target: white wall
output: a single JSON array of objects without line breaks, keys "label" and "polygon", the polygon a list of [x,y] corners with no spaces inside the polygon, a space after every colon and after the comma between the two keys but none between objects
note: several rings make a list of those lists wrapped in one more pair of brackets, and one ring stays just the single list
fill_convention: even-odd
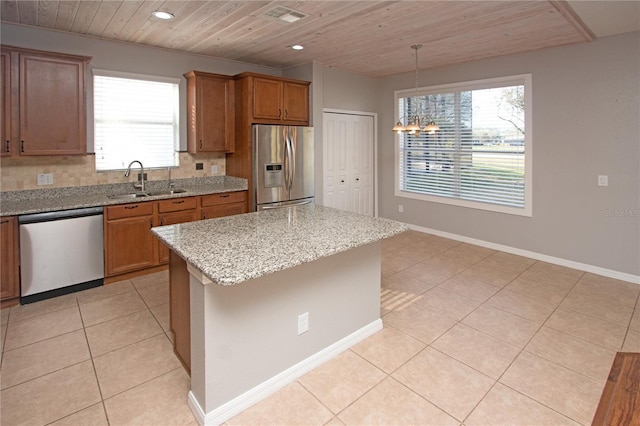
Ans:
[{"label": "white wall", "polygon": [[[414,84],[414,73],[408,73],[381,79],[379,95],[379,215],[423,227],[526,250],[637,276],[640,272],[640,32],[599,39],[593,42],[541,50],[529,53],[505,56],[420,72],[420,85],[424,86],[527,73],[533,73],[533,217],[523,217],[396,197],[394,193],[394,137],[390,130],[394,123],[394,90],[411,88]],[[609,175],[609,186],[600,188],[597,184],[597,175]],[[404,204],[404,213],[398,213],[398,204]]]},{"label": "white wall", "polygon": [[[232,75],[247,71],[281,76],[280,70],[256,65],[157,48],[127,43],[103,40],[96,38],[11,24],[3,23],[0,27],[0,37],[2,44],[20,47],[92,57],[89,67],[89,77],[93,68],[134,73],[181,78],[180,97],[180,150],[186,150],[186,80],[181,76],[188,71],[195,70],[227,75]],[[93,152],[93,91],[92,78],[87,78],[87,114],[88,152]]]}]

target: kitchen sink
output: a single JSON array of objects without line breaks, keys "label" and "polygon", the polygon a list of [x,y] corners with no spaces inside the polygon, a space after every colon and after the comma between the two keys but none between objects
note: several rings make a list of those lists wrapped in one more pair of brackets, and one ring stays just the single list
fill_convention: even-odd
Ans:
[{"label": "kitchen sink", "polygon": [[113,199],[133,199],[147,197],[149,196],[149,194],[140,192],[136,193],[121,194],[113,195],[109,195],[108,198]]},{"label": "kitchen sink", "polygon": [[147,197],[152,196],[171,195],[175,194],[179,194],[187,192],[185,189],[179,189],[171,189],[154,191],[144,192],[129,193],[125,194],[109,195],[108,198],[113,199],[134,199]]},{"label": "kitchen sink", "polygon": [[162,195],[170,195],[183,193],[188,192],[184,189],[170,189],[172,190],[167,189],[167,190],[154,191],[149,193],[149,195],[155,196]]}]

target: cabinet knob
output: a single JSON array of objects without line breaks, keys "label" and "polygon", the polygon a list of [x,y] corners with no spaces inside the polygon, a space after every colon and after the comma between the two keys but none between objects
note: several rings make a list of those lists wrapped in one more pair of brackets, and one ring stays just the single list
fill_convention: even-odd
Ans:
[{"label": "cabinet knob", "polygon": [[24,141],[21,141],[21,152],[24,153]]},{"label": "cabinet knob", "polygon": [[285,118],[288,118],[288,111],[289,110],[285,109]]},{"label": "cabinet knob", "polygon": [[201,139],[199,142],[199,148],[202,149],[203,144]]},{"label": "cabinet knob", "polygon": [[184,200],[179,200],[181,201],[174,201],[171,203],[176,204],[181,204],[185,202]]},{"label": "cabinet knob", "polygon": [[11,141],[7,140],[5,142],[5,152],[10,152],[10,142]]},{"label": "cabinet knob", "polygon": [[281,112],[282,112],[280,108],[278,111],[278,117],[281,117]]},{"label": "cabinet knob", "polygon": [[128,209],[134,209],[138,208],[138,205],[134,205],[132,206],[126,206],[123,208]]}]

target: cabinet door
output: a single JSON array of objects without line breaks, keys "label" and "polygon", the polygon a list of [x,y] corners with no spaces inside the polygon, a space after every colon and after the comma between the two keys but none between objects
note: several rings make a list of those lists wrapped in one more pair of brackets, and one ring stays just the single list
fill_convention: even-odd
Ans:
[{"label": "cabinet door", "polygon": [[2,217],[0,220],[0,251],[1,255],[0,274],[0,300],[6,300],[19,297],[19,291],[18,246],[18,238],[17,219],[14,217]]},{"label": "cabinet door", "polygon": [[[159,217],[159,225],[162,226],[167,225],[171,225],[189,222],[197,220],[197,214],[195,208],[192,210],[180,211],[178,212],[162,214]],[[162,265],[169,262],[169,254],[170,252],[167,246],[163,242],[158,242],[158,251],[159,261]]]},{"label": "cabinet door", "polygon": [[282,105],[282,82],[275,80],[259,78],[253,78],[253,114],[254,118],[261,119],[282,120],[283,116]]},{"label": "cabinet door", "polygon": [[190,374],[191,359],[190,354],[190,275],[188,271],[186,262],[176,254],[172,252],[170,255],[170,265],[169,269],[170,279],[170,328],[173,333],[174,350],[178,357]]},{"label": "cabinet door", "polygon": [[192,71],[186,74],[187,82],[187,99],[189,120],[188,137],[188,149],[189,153],[208,152],[233,152],[235,135],[235,104],[234,81],[229,77]]},{"label": "cabinet door", "polygon": [[0,98],[2,114],[2,118],[0,122],[0,131],[1,137],[0,156],[6,156],[11,154],[11,124],[12,116],[11,93],[11,72],[10,68],[11,62],[11,56],[10,52],[0,52],[0,74],[1,72],[0,79],[1,89]]},{"label": "cabinet door", "polygon": [[20,155],[59,155],[86,154],[85,90],[84,86],[85,74],[85,62],[61,57],[20,53],[20,88],[19,92],[20,116]]},{"label": "cabinet door", "polygon": [[157,240],[150,231],[153,224],[153,216],[140,216],[105,222],[105,255],[106,275],[109,276],[155,266],[156,262],[156,252]]},{"label": "cabinet door", "polygon": [[288,82],[284,82],[283,89],[283,95],[284,121],[292,121],[309,122],[309,89],[308,85]]}]

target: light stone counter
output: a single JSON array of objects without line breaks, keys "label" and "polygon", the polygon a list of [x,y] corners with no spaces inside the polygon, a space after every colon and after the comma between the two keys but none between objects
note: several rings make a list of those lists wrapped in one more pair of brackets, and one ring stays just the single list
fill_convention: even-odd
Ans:
[{"label": "light stone counter", "polygon": [[270,210],[209,220],[153,228],[152,232],[172,250],[200,271],[214,283],[222,285],[233,285],[351,249],[395,235],[409,229],[406,225],[387,219],[369,217],[320,206],[309,205]]},{"label": "light stone counter", "polygon": [[[113,205],[173,198],[213,194],[217,193],[247,190],[247,180],[229,176],[215,176],[213,177],[177,179],[173,180],[175,187],[186,190],[186,192],[173,194],[167,194],[143,197],[135,199],[114,199],[109,196],[135,192],[135,189],[131,183],[111,184],[16,191],[0,192],[0,216],[11,216],[92,207]],[[148,192],[162,191],[168,189],[169,181],[148,181],[145,185]]]}]

